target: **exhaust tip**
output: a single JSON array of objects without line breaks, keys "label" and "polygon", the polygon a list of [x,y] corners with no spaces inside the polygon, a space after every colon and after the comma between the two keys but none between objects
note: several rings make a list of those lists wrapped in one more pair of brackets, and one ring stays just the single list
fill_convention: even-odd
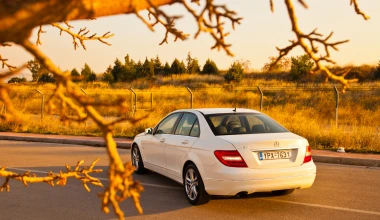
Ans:
[{"label": "exhaust tip", "polygon": [[235,195],[239,198],[247,198],[248,194],[248,192],[247,191],[243,191],[238,193]]}]

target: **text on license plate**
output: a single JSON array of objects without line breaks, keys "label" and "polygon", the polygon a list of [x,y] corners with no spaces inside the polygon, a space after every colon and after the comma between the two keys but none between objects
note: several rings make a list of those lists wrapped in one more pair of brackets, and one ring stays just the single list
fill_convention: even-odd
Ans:
[{"label": "text on license plate", "polygon": [[291,152],[288,150],[283,150],[281,151],[273,151],[259,152],[259,159],[262,160],[268,160],[285,159],[289,159],[291,156]]}]

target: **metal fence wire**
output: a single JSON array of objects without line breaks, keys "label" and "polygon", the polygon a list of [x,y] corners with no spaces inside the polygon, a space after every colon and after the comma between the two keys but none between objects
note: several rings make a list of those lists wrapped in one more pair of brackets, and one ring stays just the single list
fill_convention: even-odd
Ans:
[{"label": "metal fence wire", "polygon": [[[296,104],[298,108],[315,108],[316,103],[322,103],[325,108],[331,109],[331,117],[335,121],[335,125],[338,126],[338,118],[339,114],[338,109],[343,108],[352,108],[356,105],[364,105],[364,108],[376,111],[380,100],[380,88],[376,87],[354,87],[347,91],[345,95],[341,95],[338,88],[330,86],[318,86],[314,87],[298,86],[288,86],[278,87],[259,86],[255,87],[245,87],[225,88],[221,87],[203,88],[190,88],[186,87],[168,90],[164,89],[147,90],[135,89],[131,88],[127,89],[80,89],[84,94],[97,102],[110,103],[115,102],[121,98],[124,98],[130,114],[134,115],[138,111],[153,111],[164,108],[169,110],[205,107],[233,107],[257,109],[264,112],[269,109],[290,103]],[[46,110],[44,105],[46,100],[52,95],[53,89],[42,88],[38,89],[29,88],[27,89],[11,89],[10,96],[15,105],[15,107],[21,114],[39,115],[42,121]],[[118,117],[122,116],[118,109],[98,106],[97,109],[103,116]],[[6,106],[1,102],[0,109],[0,114],[6,112]],[[59,111],[51,113],[58,115]],[[56,100],[57,106],[61,104]],[[372,101],[372,105],[368,104]]]}]

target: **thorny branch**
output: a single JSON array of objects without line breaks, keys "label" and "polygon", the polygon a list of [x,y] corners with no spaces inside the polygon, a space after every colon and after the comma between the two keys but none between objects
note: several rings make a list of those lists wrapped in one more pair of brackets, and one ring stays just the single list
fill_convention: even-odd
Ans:
[{"label": "thorny branch", "polygon": [[9,69],[11,71],[14,69],[18,68],[17,67],[12,65],[7,62],[9,60],[4,58],[1,56],[1,53],[0,56],[0,60],[2,64],[2,68],[4,69],[5,67]]},{"label": "thorny branch", "polygon": [[108,32],[100,36],[95,33],[96,34],[89,35],[90,31],[86,28],[82,28],[76,33],[75,33],[69,29],[74,28],[66,22],[65,23],[67,26],[67,28],[62,27],[60,24],[54,23],[51,25],[53,26],[59,29],[60,29],[60,33],[61,35],[63,31],[72,36],[74,48],[75,49],[79,46],[78,42],[78,40],[80,44],[86,51],[86,45],[85,47],[84,41],[89,40],[97,40],[104,44],[108,45],[112,45],[110,44],[104,40],[112,37],[115,35]]},{"label": "thorny branch", "polygon": [[5,189],[8,193],[10,190],[10,186],[9,184],[10,180],[16,180],[21,182],[27,187],[29,183],[40,183],[44,182],[54,187],[54,181],[57,181],[56,184],[61,186],[65,186],[68,178],[74,178],[81,181],[85,189],[90,193],[90,189],[86,184],[94,184],[92,185],[103,187],[101,181],[97,178],[90,176],[91,173],[98,173],[102,172],[102,169],[94,169],[95,164],[100,160],[96,158],[89,167],[80,167],[84,162],[83,160],[79,161],[73,171],[70,166],[66,164],[66,172],[61,171],[57,174],[50,171],[47,176],[42,177],[38,177],[34,174],[29,171],[22,174],[19,174],[6,170],[5,167],[0,167],[0,176],[5,178],[5,181],[0,188],[0,193]]},{"label": "thorny branch", "polygon": [[359,15],[360,15],[366,20],[370,19],[370,17],[363,12],[361,10],[359,7],[359,3],[358,5],[357,0],[351,0],[350,3],[350,5],[353,5],[356,13]]},{"label": "thorny branch", "polygon": [[[134,200],[137,211],[142,214],[142,209],[139,201],[140,193],[143,189],[139,182],[134,182],[132,178],[133,168],[131,163],[123,164],[116,148],[116,144],[112,136],[113,126],[117,123],[127,120],[133,123],[136,119],[126,118],[121,118],[108,123],[94,108],[98,104],[86,98],[72,80],[69,72],[63,72],[44,54],[36,46],[41,44],[42,24],[51,24],[62,32],[68,33],[73,39],[74,49],[80,46],[86,49],[84,41],[89,40],[97,40],[105,44],[110,45],[106,40],[114,35],[109,32],[102,35],[90,34],[86,28],[82,28],[76,33],[72,31],[73,27],[64,21],[92,18],[123,13],[135,13],[152,31],[156,24],[162,25],[166,30],[164,38],[160,44],[167,43],[169,33],[177,39],[185,40],[188,35],[177,29],[174,22],[182,16],[170,16],[158,7],[173,3],[180,3],[193,16],[198,26],[195,38],[202,32],[209,33],[216,42],[211,48],[222,49],[229,55],[233,55],[230,49],[230,44],[225,43],[225,38],[228,34],[225,30],[225,21],[231,22],[232,28],[241,21],[234,11],[230,10],[224,5],[218,5],[212,0],[204,0],[204,4],[200,4],[201,0],[162,0],[128,1],[120,0],[111,2],[96,0],[89,1],[81,0],[74,0],[62,1],[56,1],[48,10],[54,10],[54,16],[42,16],[37,18],[35,14],[46,14],[45,7],[40,7],[41,1],[24,0],[19,2],[20,10],[26,10],[34,7],[33,13],[29,13],[27,19],[18,17],[18,11],[6,10],[11,1],[0,2],[0,46],[10,46],[8,42],[12,41],[22,46],[30,53],[50,72],[56,77],[57,85],[53,97],[61,99],[61,116],[63,121],[72,121],[81,122],[91,118],[101,129],[106,143],[110,169],[108,175],[110,183],[101,196],[102,200],[102,210],[108,214],[110,205],[121,220],[125,217],[120,207],[121,202],[130,197]],[[296,35],[296,40],[291,41],[291,45],[279,50],[279,60],[297,46],[301,46],[306,53],[316,62],[317,67],[314,71],[320,70],[324,72],[326,77],[341,82],[344,91],[350,82],[357,81],[344,79],[348,71],[332,74],[321,62],[334,62],[330,57],[330,48],[337,50],[337,46],[348,41],[330,42],[331,34],[325,38],[315,30],[305,35],[299,28],[292,0],[285,0],[293,31]],[[1,189],[9,190],[9,181],[12,175],[15,179],[30,182],[38,182],[40,177],[34,177],[31,173],[18,174],[6,171],[3,167],[0,171],[0,176],[8,177]],[[17,114],[8,95],[8,88],[1,82],[0,87],[0,100],[7,105],[8,115],[1,115],[2,119],[10,120]],[[21,69],[7,63],[8,60],[0,57],[3,68],[7,67],[11,71],[0,76],[0,80],[18,73]],[[66,183],[65,172],[45,177],[44,181],[58,180],[59,185]],[[39,26],[38,37],[35,45],[27,40],[33,28]],[[350,4],[354,7],[355,11],[365,19],[370,18],[361,11],[356,0],[351,0]],[[138,12],[146,8],[149,13],[149,20],[152,16],[155,20],[152,24],[144,19]],[[75,117],[64,114],[67,107],[75,111]],[[319,51],[317,45],[324,47],[325,56],[317,56]],[[51,98],[48,103],[50,112],[56,108]],[[77,177],[79,170],[67,171],[66,176],[70,177],[69,173]],[[295,0],[305,8],[307,8],[306,0]],[[115,105],[124,110],[123,101],[119,100]],[[270,10],[274,10],[274,0],[270,0]],[[75,7],[77,3],[82,6],[80,13]],[[55,22],[64,22],[67,27],[63,27]],[[89,182],[99,184],[85,175]],[[20,28],[13,28],[16,24],[20,24]],[[195,3],[199,8],[194,7]]]},{"label": "thorny branch", "polygon": [[45,33],[47,32],[42,30],[42,25],[40,25],[39,28],[37,35],[36,45],[39,46],[37,45],[42,45],[41,38],[41,34]]},{"label": "thorny branch", "polygon": [[[130,162],[123,164],[117,150],[115,141],[112,136],[112,132],[114,124],[120,121],[128,120],[133,123],[139,120],[126,118],[119,119],[113,122],[107,122],[97,111],[91,103],[76,85],[71,80],[70,72],[63,72],[44,54],[33,44],[28,40],[26,40],[20,44],[29,52],[50,72],[54,75],[57,81],[57,87],[54,92],[54,96],[60,98],[63,110],[68,107],[75,110],[77,117],[72,117],[62,116],[64,121],[83,121],[90,117],[95,122],[102,131],[105,140],[107,152],[109,156],[109,171],[108,176],[111,184],[105,189],[102,195],[102,208],[104,212],[109,213],[109,206],[111,206],[120,219],[124,219],[124,213],[121,209],[119,204],[124,200],[130,197],[134,200],[136,208],[140,214],[143,211],[139,202],[140,193],[143,189],[139,182],[133,182],[131,174],[135,171]],[[122,103],[118,103],[117,106],[123,107]]]},{"label": "thorny branch", "polygon": [[[335,64],[335,62],[331,59],[330,54],[330,49],[338,50],[337,46],[348,42],[350,40],[347,40],[332,42],[329,41],[333,34],[332,31],[327,37],[323,37],[323,35],[317,32],[317,28],[308,34],[304,34],[299,27],[298,22],[293,3],[293,0],[285,0],[285,3],[292,26],[292,30],[296,36],[296,40],[291,40],[290,45],[284,48],[277,48],[279,55],[275,61],[271,64],[271,68],[275,66],[279,61],[287,55],[296,47],[300,46],[311,58],[316,64],[316,68],[310,73],[314,73],[318,71],[322,71],[326,77],[327,82],[329,78],[338,82],[342,85],[342,91],[345,92],[346,88],[349,88],[349,83],[356,82],[359,80],[357,79],[346,79],[345,76],[350,72],[346,70],[343,74],[333,73],[322,63],[325,62]],[[362,15],[364,19],[370,18],[361,11],[356,0],[351,0],[351,5],[354,4],[355,10],[357,14]],[[325,55],[320,55],[319,48],[320,44],[324,49]],[[306,2],[302,0],[297,1],[305,8],[307,8]],[[270,0],[270,5],[272,12],[274,9],[273,0]]]},{"label": "thorny branch", "polygon": [[[225,31],[225,20],[230,21],[233,30],[236,24],[240,24],[241,18],[236,16],[236,12],[230,10],[224,5],[216,5],[213,0],[206,0],[206,4],[201,9],[199,14],[191,3],[193,3],[199,7],[200,5],[200,0],[192,0],[190,4],[185,0],[178,0],[174,2],[181,3],[185,8],[195,19],[199,28],[193,37],[197,38],[201,32],[209,33],[215,41],[215,44],[210,49],[223,49],[228,55],[233,56],[233,54],[229,48],[232,45],[225,42],[225,38],[229,33]],[[164,38],[161,42],[160,45],[168,42],[168,36],[170,32],[175,38],[174,42],[178,39],[185,40],[189,35],[175,28],[175,21],[183,16],[170,16],[152,3],[151,0],[147,0],[151,7],[147,9],[149,13],[149,21],[152,15],[155,19],[156,22],[150,23],[146,20],[137,12],[134,13],[147,25],[149,29],[153,31],[156,24],[161,24],[166,30]]]}]

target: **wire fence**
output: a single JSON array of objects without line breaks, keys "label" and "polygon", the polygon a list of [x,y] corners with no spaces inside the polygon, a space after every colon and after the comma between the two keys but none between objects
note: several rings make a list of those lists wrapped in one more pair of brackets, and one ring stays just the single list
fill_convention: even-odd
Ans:
[{"label": "wire fence", "polygon": [[[268,86],[246,87],[233,87],[227,88],[223,87],[191,88],[186,87],[167,90],[168,89],[157,89],[145,90],[129,88],[125,89],[80,89],[84,94],[92,99],[96,102],[109,103],[115,102],[121,98],[124,98],[128,108],[128,114],[133,115],[139,111],[165,111],[169,112],[176,109],[189,108],[226,107],[235,107],[257,109],[264,112],[270,109],[289,104],[293,104],[298,108],[310,108],[314,109],[321,114],[326,114],[338,127],[338,122],[340,114],[339,109],[349,110],[362,109],[366,110],[365,114],[369,114],[380,111],[380,87],[352,87],[343,94],[336,87],[329,85],[322,85],[320,86],[284,86],[278,87]],[[41,121],[46,114],[45,101],[51,97],[53,93],[53,89],[42,87],[38,89],[29,87],[21,89],[15,88],[10,90],[10,96],[15,105],[16,109],[23,114],[40,115]],[[118,117],[123,116],[119,109],[99,106],[97,109],[103,116],[112,117]],[[6,107],[4,103],[0,103],[0,113],[6,112]],[[379,124],[380,120],[370,122],[373,124]],[[50,113],[58,115],[59,111]],[[60,102],[56,99],[57,107]]]}]

